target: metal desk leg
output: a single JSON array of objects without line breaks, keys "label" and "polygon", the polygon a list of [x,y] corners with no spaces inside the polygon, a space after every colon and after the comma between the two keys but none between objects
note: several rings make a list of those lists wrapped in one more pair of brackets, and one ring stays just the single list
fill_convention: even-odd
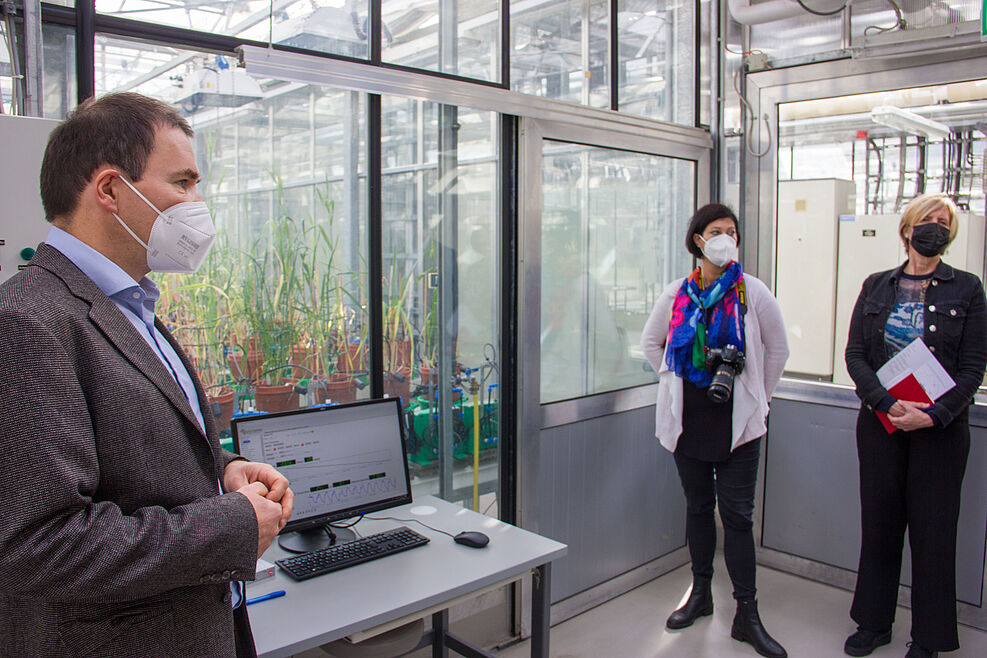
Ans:
[{"label": "metal desk leg", "polygon": [[547,563],[540,566],[535,569],[532,576],[533,587],[532,594],[532,617],[531,654],[532,658],[549,658],[550,612],[551,564]]},{"label": "metal desk leg", "polygon": [[448,658],[447,635],[449,628],[449,613],[447,609],[432,614],[432,658]]}]

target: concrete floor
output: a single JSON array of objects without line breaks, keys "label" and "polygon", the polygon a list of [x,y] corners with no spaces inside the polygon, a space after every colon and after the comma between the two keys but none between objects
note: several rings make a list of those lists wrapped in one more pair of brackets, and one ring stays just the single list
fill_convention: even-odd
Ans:
[{"label": "concrete floor", "polygon": [[[684,566],[604,604],[553,627],[551,635],[551,658],[758,658],[751,645],[733,640],[729,634],[735,608],[722,554],[718,552],[714,582],[714,615],[699,620],[691,628],[671,632],[663,626],[668,614],[683,602],[691,584],[691,572]],[[785,647],[791,658],[842,658],[843,641],[857,629],[848,614],[852,596],[850,592],[764,567],[758,566],[759,609],[762,621],[771,635]],[[907,652],[911,614],[910,609],[899,606],[892,643],[873,652],[874,658],[902,658]],[[944,658],[987,658],[987,632],[960,625],[959,630],[961,649],[955,652],[940,655]],[[521,642],[494,652],[500,658],[526,658],[530,653],[529,642]],[[326,652],[316,649],[299,654],[294,658],[326,658]],[[431,651],[422,650],[407,658],[428,657]]]},{"label": "concrete floor", "polygon": [[[722,554],[718,554],[714,584],[714,615],[699,620],[691,628],[671,632],[663,626],[668,614],[682,602],[691,582],[691,573],[686,565],[630,592],[554,627],[551,636],[551,657],[556,658],[757,658],[750,645],[733,640],[729,634],[735,608]],[[849,592],[764,567],[758,567],[759,608],[762,621],[771,635],[784,646],[792,658],[838,658],[843,656],[843,641],[857,628],[848,615],[852,596]],[[908,608],[899,607],[892,642],[870,654],[876,658],[903,657],[907,651],[911,614]],[[943,658],[987,658],[987,633],[961,625],[959,629],[961,649],[955,652],[942,654]],[[524,642],[499,651],[499,658],[521,658],[529,655],[528,643]]]}]

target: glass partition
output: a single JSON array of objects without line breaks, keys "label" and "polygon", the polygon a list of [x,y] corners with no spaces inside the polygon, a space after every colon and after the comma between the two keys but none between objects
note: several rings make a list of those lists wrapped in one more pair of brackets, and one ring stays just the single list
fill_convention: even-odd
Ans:
[{"label": "glass partition", "polygon": [[512,0],[510,17],[512,50],[510,54],[511,88],[520,92],[548,98],[575,102],[595,107],[610,107],[609,92],[610,77],[608,53],[609,8],[606,0],[565,0],[561,1],[539,0]]},{"label": "glass partition", "polygon": [[96,11],[102,14],[230,36],[361,58],[368,57],[368,0],[206,0],[191,3],[180,0],[96,0]]},{"label": "glass partition", "polygon": [[684,234],[695,203],[695,162],[685,160],[546,140],[543,155],[542,235],[541,400],[542,404],[651,382],[656,380],[639,347],[641,332],[658,295],[669,282],[688,273],[692,259],[684,247]]},{"label": "glass partition", "polygon": [[499,328],[499,284],[498,117],[495,113],[395,97],[383,97],[382,104],[384,331],[384,393],[403,397],[408,418],[409,452],[417,493],[436,493],[453,500],[474,498],[481,512],[495,504],[498,473],[500,353]]},{"label": "glass partition", "polygon": [[[220,236],[203,268],[194,275],[151,275],[163,291],[158,311],[191,357],[225,433],[232,414],[279,410],[363,398],[370,395],[368,282],[365,94],[247,76],[220,56],[102,36],[97,39],[97,93],[129,89],[172,101],[191,122],[202,180],[198,188],[213,212]],[[437,493],[451,500],[475,500],[478,507],[495,513],[498,473],[500,349],[499,337],[498,114],[386,96],[382,100],[383,361],[381,374],[385,395],[401,397],[407,418],[409,454],[417,494]],[[183,84],[203,70],[216,74],[218,82],[211,94]]]},{"label": "glass partition", "polygon": [[42,28],[43,50],[44,102],[43,100],[45,118],[63,119],[75,104],[77,96],[76,87],[75,35],[73,29],[57,25],[43,24]]},{"label": "glass partition", "polygon": [[[200,272],[189,275],[151,275],[163,291],[157,311],[192,358],[223,435],[228,436],[232,414],[282,410],[328,402],[344,402],[369,395],[367,365],[367,307],[365,181],[365,98],[362,94],[270,80],[253,80],[220,56],[99,36],[97,40],[97,93],[129,89],[171,101],[183,112],[195,131],[194,145],[201,177],[198,189],[211,209],[220,235]],[[183,85],[203,71],[215,76],[211,92]]]},{"label": "glass partition", "polygon": [[[906,254],[897,231],[902,210],[911,199],[924,192],[948,193],[959,205],[959,234],[944,256],[945,262],[983,277],[987,202],[984,173],[987,138],[977,127],[987,109],[987,80],[971,81],[780,104],[779,113],[776,291],[786,322],[793,353],[786,366],[790,375],[852,385],[843,360],[850,315],[864,278],[873,272],[890,269],[904,262]],[[815,292],[809,298],[803,294],[808,288]]]},{"label": "glass partition", "polygon": [[690,125],[695,124],[695,63],[697,55],[695,40],[695,8],[692,2],[668,3],[641,3],[637,0],[618,0],[619,84],[619,107],[620,111],[665,121]]},{"label": "glass partition", "polygon": [[483,80],[498,81],[500,77],[500,0],[381,0],[382,28],[381,40],[383,61]]}]

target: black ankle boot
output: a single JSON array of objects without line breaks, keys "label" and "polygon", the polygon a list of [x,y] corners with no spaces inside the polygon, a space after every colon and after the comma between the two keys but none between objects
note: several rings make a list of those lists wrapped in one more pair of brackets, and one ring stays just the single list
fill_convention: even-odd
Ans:
[{"label": "black ankle boot", "polygon": [[768,658],[787,658],[787,651],[769,635],[763,626],[759,617],[756,599],[751,599],[737,600],[737,610],[732,626],[731,635],[734,639],[750,643],[759,654]]},{"label": "black ankle boot", "polygon": [[713,614],[713,604],[711,590],[711,579],[694,575],[694,581],[691,593],[685,604],[670,615],[666,623],[668,629],[681,629],[691,626],[699,617]]}]

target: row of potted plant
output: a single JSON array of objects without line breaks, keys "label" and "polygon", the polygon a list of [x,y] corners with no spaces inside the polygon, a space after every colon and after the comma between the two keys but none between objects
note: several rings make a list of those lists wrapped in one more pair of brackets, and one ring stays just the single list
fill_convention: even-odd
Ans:
[{"label": "row of potted plant", "polygon": [[[196,274],[166,274],[158,282],[162,292],[157,310],[190,357],[217,413],[221,428],[227,428],[236,403],[251,399],[258,410],[275,411],[299,407],[302,392],[314,403],[353,400],[366,382],[367,326],[364,279],[340,256],[340,238],[333,230],[334,205],[326,189],[315,189],[324,218],[293,219],[287,212],[280,180],[275,179],[278,211],[248,245],[234,245],[228,232],[221,230],[206,262]],[[413,272],[403,276],[394,262],[385,277],[384,352],[385,389],[390,384],[406,396],[411,375],[413,330],[410,313]]]}]

